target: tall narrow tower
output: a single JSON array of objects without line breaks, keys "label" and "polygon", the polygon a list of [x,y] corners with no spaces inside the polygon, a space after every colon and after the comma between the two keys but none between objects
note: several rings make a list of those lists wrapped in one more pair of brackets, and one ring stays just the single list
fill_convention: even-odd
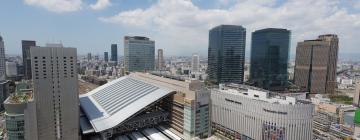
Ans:
[{"label": "tall narrow tower", "polygon": [[157,63],[156,67],[157,65],[157,70],[164,70],[164,60],[163,53],[163,49],[158,49],[157,54]]},{"label": "tall narrow tower", "polygon": [[199,72],[200,68],[199,67],[200,63],[200,59],[198,54],[193,54],[191,64],[191,69],[192,73],[197,72]]},{"label": "tall narrow tower", "polygon": [[22,40],[22,53],[23,59],[24,73],[23,71],[24,75],[24,79],[28,80],[32,79],[31,64],[30,48],[35,47],[36,47],[36,43],[35,41],[27,40]]},{"label": "tall narrow tower", "polygon": [[4,75],[6,75],[5,66],[5,51],[3,38],[0,36],[0,81],[4,81],[6,76]]},{"label": "tall narrow tower", "polygon": [[[79,140],[79,106],[77,72],[76,66],[77,58],[76,48],[52,47],[35,47],[31,49],[31,58],[34,89],[34,97],[35,109],[37,121],[34,128],[37,128],[36,135],[39,140]],[[60,43],[56,46],[62,46]]]}]

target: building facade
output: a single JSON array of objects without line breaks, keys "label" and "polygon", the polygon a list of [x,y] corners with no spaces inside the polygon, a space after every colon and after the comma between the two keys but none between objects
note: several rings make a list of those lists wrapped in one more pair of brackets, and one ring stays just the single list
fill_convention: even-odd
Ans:
[{"label": "building facade", "polygon": [[297,46],[296,53],[294,83],[301,89],[305,91],[309,91],[311,93],[318,93],[322,94],[327,93],[332,94],[335,92],[336,84],[336,74],[338,55],[338,48],[339,50],[338,42],[339,40],[337,35],[329,34],[327,35],[321,35],[315,40],[307,40],[303,42],[299,42]]},{"label": "building facade", "polygon": [[6,75],[5,62],[5,50],[3,38],[0,36],[0,81],[2,81],[6,79]]},{"label": "building facade", "polygon": [[294,97],[282,96],[273,96],[270,92],[252,87],[240,85],[230,87],[224,86],[220,86],[220,89],[211,89],[211,105],[213,134],[226,139],[257,140],[311,140],[313,136],[312,133],[313,124],[312,119],[314,108],[310,101],[302,101],[298,100]]},{"label": "building facade", "polygon": [[111,44],[111,61],[115,62],[117,65],[118,59],[118,51],[117,44]]},{"label": "building facade", "polygon": [[357,107],[359,107],[360,92],[360,82],[356,82],[355,85],[355,92],[353,98],[353,105]]},{"label": "building facade", "polygon": [[[31,56],[34,96],[34,103],[33,112],[36,112],[36,124],[32,125],[37,128],[29,139],[48,140],[75,140],[79,139],[79,104],[78,87],[77,68],[76,70],[77,54],[75,48],[53,47],[37,47],[35,48],[30,48]],[[62,44],[58,44],[57,46],[62,46]]]},{"label": "building facade", "polygon": [[30,124],[29,122],[25,122],[25,113],[24,113],[27,108],[27,103],[33,101],[32,95],[31,92],[27,92],[29,93],[22,93],[14,94],[9,97],[4,101],[5,111],[4,116],[5,114],[5,120],[7,135],[8,140],[25,140],[25,133],[26,133],[30,132],[24,132],[27,131],[24,126]]},{"label": "building facade", "polygon": [[149,39],[149,38],[145,37],[135,36],[131,37],[129,36],[125,36],[124,41],[124,63],[125,69],[127,72],[142,71],[150,71],[154,70],[155,66],[155,41]]},{"label": "building facade", "polygon": [[246,29],[241,26],[231,25],[220,25],[210,30],[209,35],[208,61],[208,77],[210,82],[215,83],[243,83],[244,75],[245,51],[246,33]]},{"label": "building facade", "polygon": [[157,54],[157,63],[156,64],[157,70],[164,70],[165,68],[165,62],[163,54],[163,49],[158,49]]},{"label": "building facade", "polygon": [[104,61],[106,62],[110,61],[109,60],[108,52],[104,52]]},{"label": "building facade", "polygon": [[200,59],[198,54],[193,54],[191,64],[191,69],[192,73],[195,73],[200,71]]},{"label": "building facade", "polygon": [[290,31],[285,29],[266,28],[268,29],[258,30],[252,33],[251,52],[250,76],[250,80],[253,85],[257,87],[266,89],[271,90],[286,90],[288,83],[288,70],[287,72],[288,66],[289,57],[290,41]]},{"label": "building facade", "polygon": [[24,75],[24,79],[28,80],[32,79],[31,67],[31,63],[30,48],[35,47],[36,47],[36,43],[35,41],[27,40],[22,40],[22,55],[23,59],[24,73],[23,71]]}]

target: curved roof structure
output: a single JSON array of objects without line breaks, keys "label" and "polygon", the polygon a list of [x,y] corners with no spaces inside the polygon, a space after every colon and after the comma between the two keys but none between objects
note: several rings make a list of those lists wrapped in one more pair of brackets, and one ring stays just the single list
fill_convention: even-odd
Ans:
[{"label": "curved roof structure", "polygon": [[80,96],[80,101],[81,107],[84,113],[90,122],[95,132],[100,132],[115,127],[120,124],[146,107],[175,91],[170,89],[139,79],[134,76],[128,75],[130,76],[125,76],[110,82],[100,87],[99,87],[88,93]]}]

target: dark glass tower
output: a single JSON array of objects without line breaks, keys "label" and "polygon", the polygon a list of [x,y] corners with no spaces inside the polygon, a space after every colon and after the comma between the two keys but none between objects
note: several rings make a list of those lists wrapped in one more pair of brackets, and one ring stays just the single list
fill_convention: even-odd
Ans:
[{"label": "dark glass tower", "polygon": [[252,33],[251,52],[250,78],[250,82],[255,86],[266,89],[271,90],[281,91],[286,89],[288,85],[288,73],[287,71],[289,55],[290,39],[290,31],[285,29],[268,28],[266,29],[258,30]]},{"label": "dark glass tower", "polygon": [[220,25],[210,30],[209,35],[208,63],[208,73],[210,82],[217,84],[220,83],[243,83],[244,75],[245,48],[246,33],[246,29],[241,26],[233,25]]},{"label": "dark glass tower", "polygon": [[117,62],[116,63],[116,65],[118,61],[117,48],[117,44],[112,44],[111,47],[111,61]]},{"label": "dark glass tower", "polygon": [[104,52],[104,61],[107,62],[109,61],[108,54],[108,52]]},{"label": "dark glass tower", "polygon": [[23,59],[24,73],[23,71],[24,75],[24,79],[27,80],[28,80],[32,79],[31,64],[30,48],[32,47],[36,47],[36,42],[34,41],[26,40],[22,40],[22,53]]}]

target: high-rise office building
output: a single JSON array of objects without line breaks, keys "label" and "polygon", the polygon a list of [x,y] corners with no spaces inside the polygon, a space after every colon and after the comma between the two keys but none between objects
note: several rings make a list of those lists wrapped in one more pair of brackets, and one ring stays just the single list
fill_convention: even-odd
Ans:
[{"label": "high-rise office building", "polygon": [[108,52],[104,52],[104,61],[106,62],[110,61],[109,60]]},{"label": "high-rise office building", "polygon": [[198,54],[193,54],[191,64],[191,71],[192,73],[197,72],[199,72],[200,68],[199,69],[200,59]]},{"label": "high-rise office building", "polygon": [[329,34],[325,35],[319,35],[318,39],[312,40],[306,40],[303,42],[299,42],[297,46],[296,53],[295,70],[294,81],[295,85],[299,86],[300,89],[308,91],[311,93],[329,93],[331,94],[335,92],[336,80],[336,72],[338,56],[338,48],[339,50],[338,42],[339,40],[337,36],[338,35]]},{"label": "high-rise office building", "polygon": [[288,84],[288,71],[287,73],[289,55],[290,41],[290,31],[285,29],[268,28],[266,29],[258,30],[252,33],[251,52],[250,77],[251,82],[254,86],[270,90],[275,90],[280,91],[286,89]]},{"label": "high-rise office building", "polygon": [[118,59],[118,53],[117,44],[111,44],[111,61],[114,61],[117,65]]},{"label": "high-rise office building", "polygon": [[140,71],[150,71],[154,70],[155,64],[155,41],[151,40],[150,39],[146,37],[134,36],[133,37],[129,36],[125,36],[124,43],[124,54],[125,60],[124,62],[125,70],[129,72]]},{"label": "high-rise office building", "polygon": [[92,60],[92,54],[90,53],[87,54],[87,59],[88,61]]},{"label": "high-rise office building", "polygon": [[157,62],[156,67],[157,65],[157,70],[164,70],[164,63],[165,63],[163,55],[163,49],[158,49],[157,54]]},{"label": "high-rise office building", "polygon": [[233,25],[220,25],[210,30],[209,35],[208,61],[208,73],[210,82],[215,83],[243,83],[244,75],[245,50],[246,34],[246,29],[241,26]]},{"label": "high-rise office building", "polygon": [[[75,48],[55,47],[38,47],[30,49],[31,57],[33,80],[34,98],[35,107],[34,110],[36,113],[36,121],[34,125],[34,129],[37,128],[33,135],[33,139],[44,140],[75,140],[79,139],[79,104],[78,87],[76,63],[77,61],[77,53]],[[61,44],[57,46],[63,46]]]},{"label": "high-rise office building", "polygon": [[5,55],[4,42],[2,37],[0,35],[0,81],[4,81],[6,77],[5,62]]},{"label": "high-rise office building", "polygon": [[30,48],[35,47],[36,47],[36,42],[34,41],[26,40],[22,40],[22,53],[23,59],[24,73],[23,71],[24,75],[24,79],[29,80],[32,78],[31,65],[31,59],[30,52]]}]

